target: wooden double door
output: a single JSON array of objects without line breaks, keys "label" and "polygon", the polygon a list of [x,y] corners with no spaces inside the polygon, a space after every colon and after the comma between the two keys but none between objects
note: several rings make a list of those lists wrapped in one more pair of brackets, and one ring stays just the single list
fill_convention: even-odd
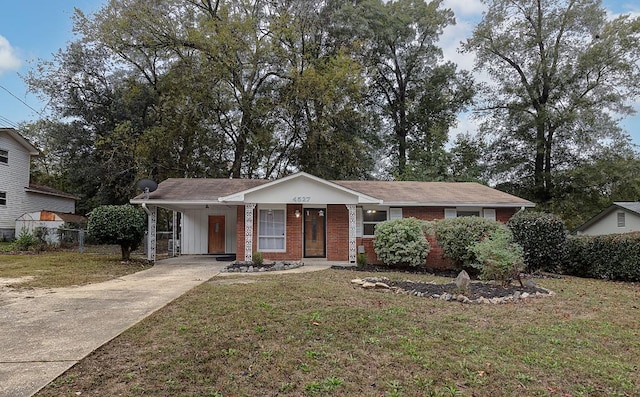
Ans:
[{"label": "wooden double door", "polygon": [[303,208],[304,234],[304,239],[303,243],[304,257],[309,258],[324,258],[326,255],[326,208]]}]

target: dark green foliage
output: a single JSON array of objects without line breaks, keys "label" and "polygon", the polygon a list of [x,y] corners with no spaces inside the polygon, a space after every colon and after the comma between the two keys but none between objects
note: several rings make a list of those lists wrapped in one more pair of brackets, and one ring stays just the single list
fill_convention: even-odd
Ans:
[{"label": "dark green foliage", "polygon": [[423,231],[423,222],[415,218],[404,218],[382,222],[377,225],[375,231],[374,249],[379,259],[386,265],[402,265],[417,266],[424,265],[430,246]]},{"label": "dark green foliage", "polygon": [[28,251],[33,248],[40,244],[40,240],[35,236],[27,231],[28,230],[23,229],[13,243],[13,248],[18,251]]},{"label": "dark green foliage", "polygon": [[563,221],[558,217],[552,214],[534,211],[520,211],[509,220],[507,224],[513,234],[514,239],[524,250],[524,260],[527,271],[532,272],[539,270],[556,271],[563,255],[566,243],[566,230]]},{"label": "dark green foliage", "polygon": [[520,272],[524,269],[524,253],[522,247],[514,241],[513,236],[508,228],[505,226],[498,229],[482,240],[473,245],[469,248],[476,256],[478,262],[472,265],[480,270],[480,277],[487,280],[493,280],[498,281],[505,285],[509,284],[512,280],[518,277]]},{"label": "dark green foliage", "polygon": [[117,244],[121,246],[123,260],[130,260],[130,252],[138,248],[143,239],[146,226],[146,216],[142,211],[130,205],[107,205],[95,208],[90,214],[88,224],[88,234],[99,243],[108,244]]},{"label": "dark green foliage", "polygon": [[640,281],[640,233],[617,234],[597,236],[570,236],[567,241],[566,254],[562,264],[562,273],[582,277],[598,278],[621,281]]},{"label": "dark green foliage", "polygon": [[478,217],[459,217],[437,221],[435,228],[435,235],[438,245],[442,248],[444,256],[454,261],[458,268],[467,268],[477,262],[475,253],[468,248],[505,225],[496,221]]}]

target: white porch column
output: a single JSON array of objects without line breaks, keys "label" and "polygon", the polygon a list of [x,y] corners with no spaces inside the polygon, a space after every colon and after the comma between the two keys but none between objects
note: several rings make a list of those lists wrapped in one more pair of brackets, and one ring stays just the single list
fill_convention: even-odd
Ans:
[{"label": "white porch column", "polygon": [[252,261],[253,239],[253,216],[256,205],[255,203],[245,203],[245,246],[244,261]]},{"label": "white porch column", "polygon": [[174,210],[172,213],[172,249],[171,256],[175,257],[176,256],[177,256],[176,252],[177,242],[177,212]]},{"label": "white porch column", "polygon": [[349,216],[349,263],[356,263],[356,232],[357,228],[356,217],[356,204],[347,204],[346,206],[348,210]]},{"label": "white porch column", "polygon": [[155,263],[156,259],[156,233],[157,227],[157,207],[153,206],[148,207],[148,241],[147,256],[147,260],[151,261]]}]

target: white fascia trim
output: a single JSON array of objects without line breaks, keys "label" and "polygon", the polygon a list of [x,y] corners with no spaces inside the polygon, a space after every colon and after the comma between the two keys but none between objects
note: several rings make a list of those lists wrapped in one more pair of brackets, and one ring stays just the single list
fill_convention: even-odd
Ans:
[{"label": "white fascia trim", "polygon": [[456,207],[471,207],[494,208],[515,208],[528,207],[530,208],[535,207],[535,203],[525,203],[527,204],[520,203],[453,203],[449,202],[439,203],[427,203],[405,202],[384,202],[384,206],[395,207],[447,207],[451,208]]},{"label": "white fascia trim", "polygon": [[193,200],[189,201],[183,200],[155,200],[151,199],[147,200],[143,199],[131,199],[130,202],[132,204],[142,204],[158,206],[167,205],[186,205],[190,206],[197,205],[227,205],[230,203],[221,203],[215,200]]}]

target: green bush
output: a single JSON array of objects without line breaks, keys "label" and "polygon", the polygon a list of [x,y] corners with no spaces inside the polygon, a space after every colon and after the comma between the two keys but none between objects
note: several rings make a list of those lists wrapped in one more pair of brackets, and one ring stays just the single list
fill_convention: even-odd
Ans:
[{"label": "green bush", "polygon": [[504,285],[508,284],[519,275],[524,268],[523,248],[513,240],[513,235],[506,226],[498,229],[482,240],[468,247],[474,254],[478,262],[472,265],[480,270],[480,278],[488,280],[495,280],[500,282]]},{"label": "green bush", "polygon": [[558,217],[554,215],[546,213],[533,211],[520,211],[509,220],[507,224],[513,234],[514,240],[521,245],[524,251],[524,262],[528,271],[532,272],[540,270],[553,271],[557,271],[560,263],[563,257],[566,244],[567,232],[563,221]]},{"label": "green bush", "polygon": [[365,267],[367,264],[368,263],[366,254],[364,253],[358,253],[356,263],[357,263],[357,267]]},{"label": "green bush", "polygon": [[252,254],[252,261],[254,265],[258,266],[262,266],[264,262],[264,257],[262,252],[256,252]]},{"label": "green bush", "polygon": [[617,234],[597,236],[570,236],[567,242],[567,246],[562,264],[561,271],[566,274],[582,277],[598,278],[621,281],[640,281],[640,233]]},{"label": "green bush", "polygon": [[146,216],[142,211],[130,205],[106,205],[95,208],[90,214],[88,224],[88,234],[99,243],[104,244],[117,244],[121,246],[122,260],[129,261],[131,251],[137,249],[142,241],[146,227]]},{"label": "green bush", "polygon": [[435,226],[435,235],[438,245],[442,248],[444,256],[452,260],[459,269],[468,268],[477,261],[475,253],[468,248],[505,225],[499,222],[485,218],[475,217],[460,217],[458,218],[443,219],[437,222]]},{"label": "green bush", "polygon": [[13,243],[13,248],[18,251],[28,251],[31,249],[40,245],[40,240],[29,232],[28,230],[22,229],[17,239]]},{"label": "green bush", "polygon": [[424,265],[426,261],[426,257],[430,249],[430,246],[423,231],[424,222],[414,218],[404,218],[379,223],[375,229],[374,249],[379,259],[386,265],[402,265],[417,266]]}]

